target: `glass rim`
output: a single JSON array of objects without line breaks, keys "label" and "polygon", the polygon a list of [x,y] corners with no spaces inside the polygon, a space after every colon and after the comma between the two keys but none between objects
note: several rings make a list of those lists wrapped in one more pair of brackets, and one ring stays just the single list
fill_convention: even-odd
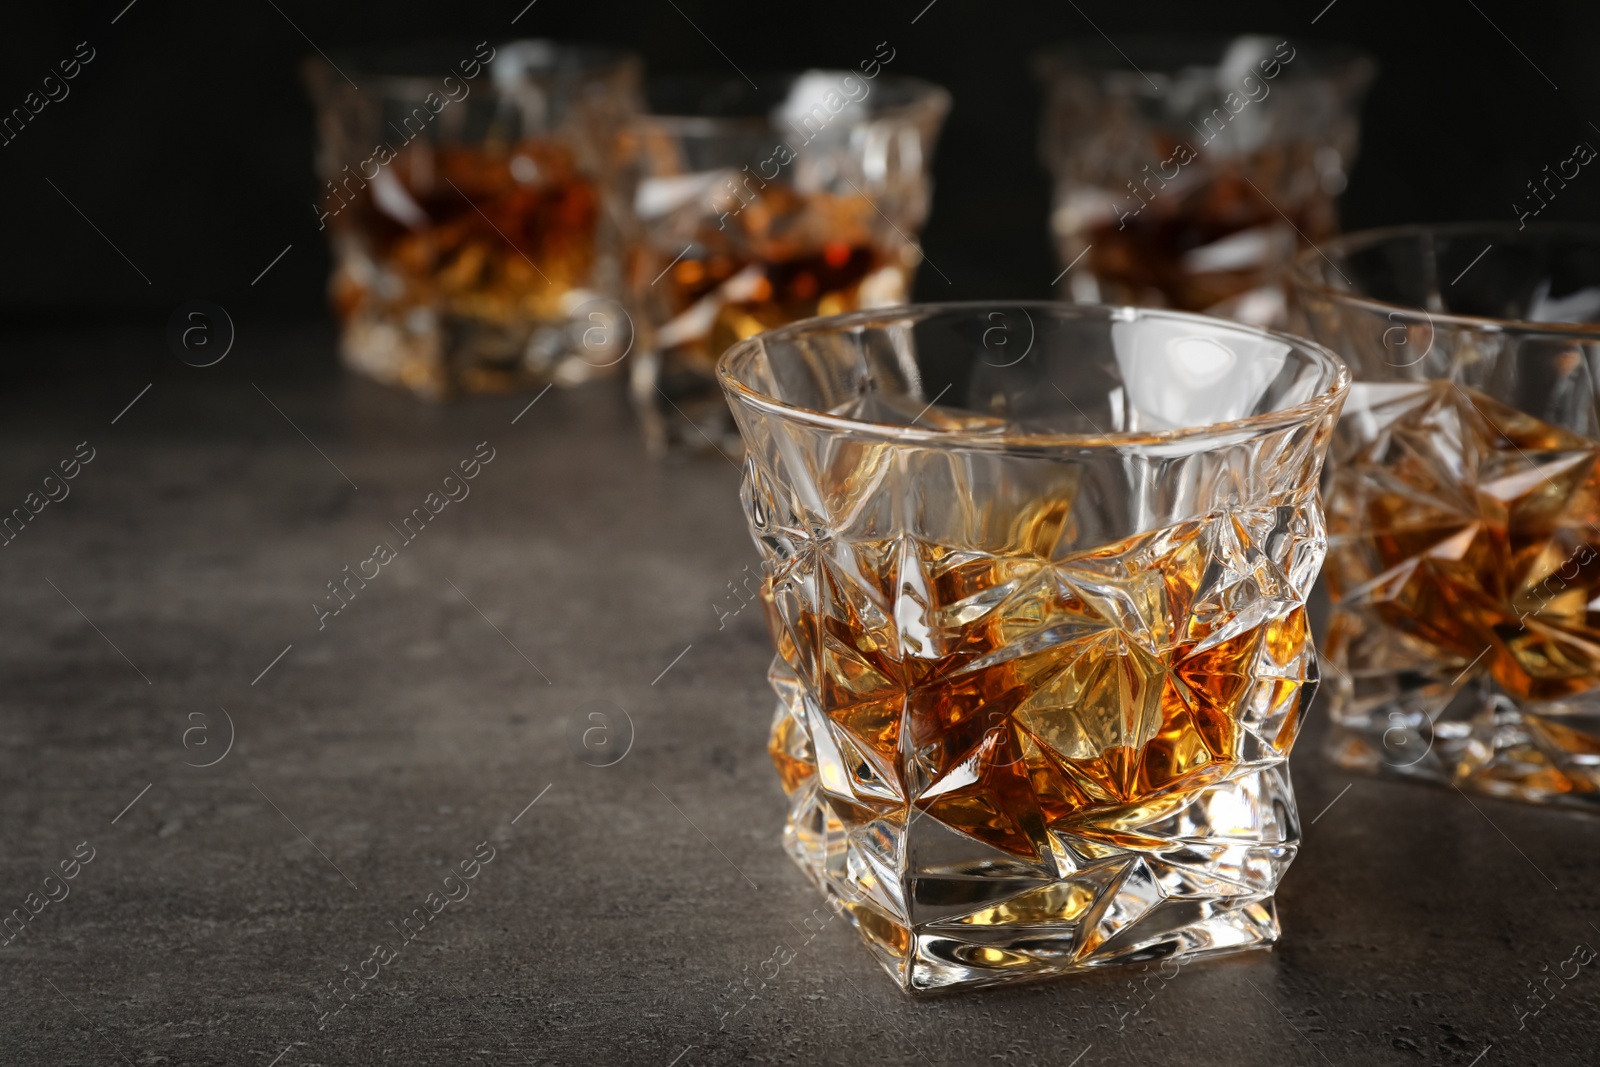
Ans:
[{"label": "glass rim", "polygon": [[1600,338],[1600,323],[1537,322],[1431,310],[1374,297],[1331,283],[1316,265],[1319,258],[1338,272],[1337,259],[1384,244],[1423,237],[1480,235],[1491,244],[1543,244],[1554,238],[1571,237],[1575,243],[1591,243],[1600,250],[1600,223],[1533,222],[1521,228],[1508,221],[1407,224],[1367,229],[1345,234],[1298,252],[1286,279],[1294,290],[1337,304],[1358,308],[1415,325],[1445,325],[1491,333],[1595,340]]},{"label": "glass rim", "polygon": [[[725,393],[769,415],[831,431],[873,438],[891,443],[1000,452],[1043,449],[1074,450],[1136,449],[1239,434],[1255,437],[1297,425],[1309,424],[1341,406],[1353,380],[1349,367],[1330,348],[1307,338],[1196,313],[1120,305],[1087,304],[1039,300],[1007,301],[979,300],[894,305],[805,319],[751,336],[730,346],[717,360],[716,375]],[[1074,318],[1132,322],[1153,319],[1190,323],[1213,333],[1282,342],[1320,368],[1329,382],[1310,399],[1292,406],[1235,419],[1162,431],[1090,433],[991,432],[935,429],[859,420],[789,403],[753,388],[735,376],[734,364],[764,351],[766,340],[792,340],[809,334],[851,332],[870,325],[916,320],[947,312],[1011,310],[1065,312]]]},{"label": "glass rim", "polygon": [[[657,128],[669,132],[704,135],[756,133],[766,133],[774,127],[771,117],[766,115],[703,115],[690,112],[661,112],[643,111],[630,118],[631,125]],[[851,125],[862,125],[889,120],[901,119],[933,107],[948,113],[953,99],[950,91],[935,83],[912,75],[880,74],[870,81],[907,90],[911,97],[878,110],[871,110],[852,121]],[[765,76],[795,80],[807,74],[865,77],[853,70],[818,67],[770,72]],[[650,86],[698,80],[694,75],[665,75],[647,79],[643,89],[647,98]],[[738,84],[738,79],[730,77],[719,80]]]},{"label": "glass rim", "polygon": [[[1369,83],[1377,74],[1377,60],[1369,51],[1338,41],[1294,41],[1290,35],[1281,33],[1195,34],[1135,34],[1121,39],[1121,44],[1143,61],[1143,70],[1133,68],[1134,60],[1118,46],[1111,46],[1097,38],[1080,36],[1063,39],[1034,50],[1028,60],[1035,78],[1048,83],[1067,76],[1087,77],[1102,86],[1132,83],[1146,95],[1160,95],[1178,84],[1214,79],[1221,71],[1220,63],[1227,46],[1240,39],[1257,38],[1267,42],[1275,38],[1293,45],[1296,59],[1303,53],[1312,66],[1285,64],[1282,71],[1297,82],[1335,81],[1357,75]],[[1173,57],[1158,64],[1149,52],[1168,53]],[[1145,76],[1168,81],[1166,86],[1151,86]]]},{"label": "glass rim", "polygon": [[[329,84],[336,89],[344,85],[343,74],[347,71],[382,94],[409,98],[436,90],[444,77],[463,77],[449,64],[476,57],[476,44],[471,42],[417,40],[390,44],[370,44],[335,50],[329,55],[308,56],[304,62],[303,71],[333,74],[337,80]],[[607,44],[533,37],[486,40],[499,60],[501,50],[511,46],[533,45],[548,49],[553,62],[548,67],[522,67],[523,76],[534,79],[561,74],[574,74],[584,78],[603,78],[634,67],[642,69],[642,61],[635,51]],[[383,68],[383,60],[397,60],[404,56],[439,58],[445,62],[440,71],[423,73],[388,73]],[[500,96],[505,92],[490,79],[473,83],[472,92]],[[486,68],[496,60],[480,61]]]}]

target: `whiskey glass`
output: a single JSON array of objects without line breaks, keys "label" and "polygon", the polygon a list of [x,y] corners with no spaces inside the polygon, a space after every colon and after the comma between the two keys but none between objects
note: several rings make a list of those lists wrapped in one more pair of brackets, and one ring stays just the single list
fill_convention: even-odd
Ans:
[{"label": "whiskey glass", "polygon": [[1305,332],[1342,354],[1356,378],[1331,450],[1326,489],[1329,533],[1328,588],[1334,606],[1324,645],[1333,695],[1331,752],[1343,766],[1525,801],[1600,811],[1600,458],[1600,425],[1595,382],[1600,369],[1600,228],[1577,226],[1506,225],[1410,226],[1350,235],[1303,255],[1292,274],[1292,313]]},{"label": "whiskey glass", "polygon": [[1298,250],[1337,231],[1336,201],[1358,149],[1358,109],[1377,68],[1361,53],[1256,35],[1228,39],[1128,38],[1118,50],[1099,41],[1065,44],[1036,56],[1035,70],[1046,92],[1039,151],[1054,180],[1051,230],[1064,271],[1060,285],[1065,298],[1201,311],[1228,301],[1231,314],[1268,318],[1281,303],[1281,278]]},{"label": "whiskey glass", "polygon": [[764,566],[761,598],[777,651],[768,675],[778,697],[768,748],[790,803],[783,844],[906,992],[1006,983],[1141,961],[1194,957],[1270,945],[1280,934],[1273,893],[1300,845],[1300,825],[1286,760],[1319,676],[1305,605],[1325,550],[1318,473],[1350,376],[1330,351],[1308,341],[1196,315],[1156,310],[1042,303],[916,305],[805,321],[742,341],[723,355],[718,372],[746,446],[741,499]]},{"label": "whiskey glass", "polygon": [[885,73],[873,62],[874,73],[814,70],[798,74],[760,76],[760,90],[740,80],[682,78],[654,83],[648,91],[651,111],[633,122],[628,138],[636,176],[636,241],[630,269],[642,336],[630,368],[632,394],[651,451],[716,449],[737,456],[739,440],[716,380],[716,359],[730,344],[798,319],[906,302],[922,252],[915,239],[930,207],[930,158],[951,98],[935,85]]},{"label": "whiskey glass", "polygon": [[619,372],[632,332],[622,302],[618,132],[638,106],[639,63],[625,53],[525,40],[491,44],[368,49],[308,62],[305,75],[315,105],[319,138],[317,170],[324,184],[312,209],[329,233],[334,261],[329,295],[341,323],[341,357],[356,372],[436,401],[468,393],[513,391],[550,383],[568,385]]}]

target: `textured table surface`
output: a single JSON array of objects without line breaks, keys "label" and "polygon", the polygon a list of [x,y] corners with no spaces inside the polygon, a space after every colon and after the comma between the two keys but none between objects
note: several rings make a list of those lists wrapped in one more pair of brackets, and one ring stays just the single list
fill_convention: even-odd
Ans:
[{"label": "textured table surface", "polygon": [[[779,849],[783,799],[766,756],[768,640],[754,609],[718,620],[755,557],[738,508],[736,471],[719,459],[651,466],[617,390],[602,387],[433,408],[336,373],[325,328],[246,331],[222,365],[193,370],[166,353],[159,324],[137,332],[32,333],[4,344],[40,374],[10,382],[0,403],[0,489],[10,510],[86,441],[94,457],[0,554],[5,596],[0,695],[0,912],[43,906],[0,952],[0,1062],[26,1064],[531,1063],[677,1065],[756,1063],[967,1064],[1592,1064],[1600,1057],[1600,963],[1567,964],[1579,944],[1600,946],[1600,821],[1347,775],[1325,763],[1316,711],[1293,760],[1306,840],[1278,898],[1286,935],[1276,950],[1186,966],[1168,982],[1152,969],[912,1002],[897,991],[842,922],[806,922],[821,901]],[[494,456],[409,544],[393,529],[483,443]],[[317,619],[329,582],[361,569],[382,541],[396,553],[338,614]],[[433,916],[420,936],[402,943],[394,928],[418,907]],[[465,860],[476,877],[444,881]]]}]

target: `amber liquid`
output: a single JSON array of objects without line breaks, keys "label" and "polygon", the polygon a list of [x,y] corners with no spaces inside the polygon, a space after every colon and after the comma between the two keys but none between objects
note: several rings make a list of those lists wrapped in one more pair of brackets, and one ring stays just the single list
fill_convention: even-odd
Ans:
[{"label": "amber liquid", "polygon": [[[1504,692],[1522,700],[1553,700],[1593,688],[1600,676],[1600,444],[1499,403],[1480,391],[1433,381],[1375,408],[1386,429],[1339,465],[1329,502],[1330,553],[1326,572],[1334,600],[1357,600],[1393,629],[1439,660],[1490,674]],[[1329,646],[1345,638],[1340,627],[1357,623],[1336,619]],[[1346,410],[1346,420],[1360,402],[1358,385]]]},{"label": "amber liquid", "polygon": [[[351,206],[332,219],[357,233],[381,267],[402,281],[406,292],[394,304],[444,305],[456,312],[505,321],[520,314],[553,315],[567,289],[586,278],[594,260],[599,198],[596,186],[577,172],[569,150],[554,142],[527,141],[495,151],[463,146],[408,145],[386,168],[420,212],[415,217],[383,207],[370,182]],[[371,293],[354,281],[335,293],[335,304],[348,315]]]},{"label": "amber liquid", "polygon": [[[1279,150],[1252,157],[1243,166],[1224,168],[1188,190],[1175,183],[1159,189],[1153,183],[1140,191],[1148,202],[1135,214],[1113,219],[1090,230],[1083,239],[1090,246],[1085,262],[1104,288],[1103,298],[1112,302],[1155,303],[1182,310],[1200,311],[1266,283],[1287,263],[1284,251],[1272,255],[1265,262],[1228,269],[1196,271],[1185,260],[1189,254],[1236,234],[1259,228],[1292,228],[1288,252],[1331,235],[1336,230],[1332,200],[1317,190],[1297,199],[1276,198],[1276,206],[1262,193],[1278,186],[1277,172],[1293,164],[1304,168],[1314,182],[1309,159]],[[1140,200],[1131,193],[1125,194],[1124,210],[1140,209]]]},{"label": "amber liquid", "polygon": [[766,330],[808,317],[853,311],[863,305],[862,283],[892,260],[874,241],[873,224],[878,215],[865,197],[799,193],[787,187],[769,184],[752,202],[720,221],[713,217],[698,231],[690,250],[652,284],[650,275],[662,270],[684,248],[661,246],[640,261],[641,289],[655,305],[654,318],[665,325],[679,320],[704,302],[714,308],[707,327],[663,344],[660,389],[693,419],[695,406],[705,404],[721,413],[723,402],[714,375],[715,361],[732,344]]},{"label": "amber liquid", "polygon": [[684,259],[674,266],[661,284],[670,284],[667,304],[680,314],[753,266],[759,273],[748,295],[719,301],[718,313],[704,345],[692,347],[717,354],[738,339],[802,318],[851,310],[858,306],[856,288],[878,263],[878,257],[870,246],[837,241],[827,243],[820,251],[806,252],[782,259],[745,258],[729,254],[713,255],[703,259]]},{"label": "amber liquid", "polygon": [[[1216,566],[1234,532],[1227,517],[1187,522],[1046,564],[1068,509],[1045,504],[1021,529],[1015,553],[998,557],[902,540],[850,544],[853,568],[829,566],[817,585],[827,590],[828,611],[809,611],[781,577],[766,587],[768,615],[780,655],[818,697],[843,764],[855,778],[879,776],[886,799],[907,798],[917,810],[1004,851],[1038,860],[1052,851],[1047,828],[1070,824],[1074,838],[1126,848],[1146,847],[1146,839],[1116,830],[1117,814],[1142,810],[1144,821],[1269,747],[1285,755],[1298,727],[1299,691],[1309,673],[1310,644],[1304,610],[1297,603],[1265,619],[1259,592],[1218,587]],[[790,793],[820,771],[818,752],[792,717],[779,716],[769,750]],[[835,813],[860,825],[878,816],[867,805],[853,805],[824,777]],[[1252,706],[1256,731],[1271,721],[1270,737],[1246,737]],[[851,591],[856,574],[871,584],[873,596]]]}]

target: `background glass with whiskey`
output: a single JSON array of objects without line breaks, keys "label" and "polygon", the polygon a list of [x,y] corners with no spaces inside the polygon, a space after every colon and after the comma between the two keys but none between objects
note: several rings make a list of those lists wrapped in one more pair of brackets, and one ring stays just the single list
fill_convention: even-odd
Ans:
[{"label": "background glass with whiskey", "polygon": [[401,49],[376,49],[307,62],[306,75],[316,106],[320,138],[316,167],[324,183],[314,210],[330,236],[336,261],[329,294],[341,321],[341,354],[352,369],[435,400],[463,393],[507,391],[547,383],[572,384],[618,370],[631,335],[622,305],[616,136],[638,104],[639,65],[624,54],[538,41]]},{"label": "background glass with whiskey", "polygon": [[1047,94],[1039,148],[1054,181],[1051,229],[1064,270],[1063,293],[1071,298],[1201,311],[1228,300],[1235,315],[1264,320],[1283,304],[1276,283],[1299,249],[1337,231],[1335,201],[1357,150],[1359,105],[1376,67],[1362,55],[1269,37],[1247,36],[1230,39],[1118,39],[1123,51],[1099,41],[1067,44],[1038,55],[1034,66]]},{"label": "background glass with whiskey", "polygon": [[1336,240],[1298,260],[1291,280],[1296,325],[1343,354],[1357,377],[1330,455],[1327,500],[1330,544],[1327,577],[1334,608],[1324,648],[1332,671],[1332,753],[1345,766],[1437,782],[1508,798],[1600,810],[1600,421],[1595,381],[1600,368],[1600,228],[1480,224],[1371,231]]},{"label": "background glass with whiskey", "polygon": [[715,377],[716,358],[730,345],[763,330],[807,317],[904,302],[922,254],[914,239],[929,210],[929,162],[950,98],[937,86],[884,73],[874,60],[857,71],[811,71],[798,75],[760,77],[760,90],[741,80],[669,80],[649,87],[650,114],[631,126],[627,141],[638,185],[634,203],[637,231],[629,263],[630,289],[642,314],[640,343],[631,365],[631,390],[652,452],[677,445],[736,454],[740,445]]},{"label": "background glass with whiskey", "polygon": [[1319,675],[1304,605],[1325,551],[1318,473],[1350,376],[1328,350],[1298,339],[1186,313],[1059,304],[906,306],[799,323],[738,344],[723,356],[719,373],[747,448],[742,499],[763,564],[763,602],[777,651],[768,676],[779,697],[768,747],[790,801],[784,843],[906,991],[1011,982],[1126,963],[1240,950],[1270,944],[1280,933],[1272,896],[1300,844],[1299,824],[1286,761]]}]

